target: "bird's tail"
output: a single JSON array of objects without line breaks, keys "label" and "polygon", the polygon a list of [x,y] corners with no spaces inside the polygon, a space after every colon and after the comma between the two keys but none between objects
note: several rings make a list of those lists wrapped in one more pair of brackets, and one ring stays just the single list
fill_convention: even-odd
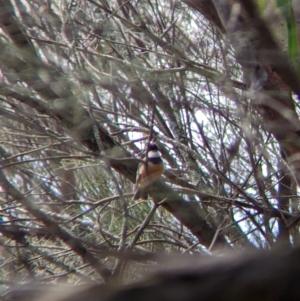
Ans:
[{"label": "bird's tail", "polygon": [[137,200],[141,199],[146,200],[148,199],[148,194],[144,191],[140,189],[137,188],[133,197],[133,200]]}]

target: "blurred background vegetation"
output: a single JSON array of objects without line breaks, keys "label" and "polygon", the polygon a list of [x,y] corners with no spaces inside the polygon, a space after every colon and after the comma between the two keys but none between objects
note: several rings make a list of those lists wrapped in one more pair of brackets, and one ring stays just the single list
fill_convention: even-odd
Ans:
[{"label": "blurred background vegetation", "polygon": [[[299,207],[298,186],[300,182],[299,103],[299,37],[300,5],[295,1],[268,1],[148,0],[115,1],[97,0],[74,1],[68,0],[0,0],[0,7],[0,168],[0,218],[1,272],[0,281],[3,291],[14,284],[32,281],[58,283],[104,282],[112,278],[124,284],[134,280],[158,264],[155,254],[211,254],[225,250],[272,249],[278,245],[294,246],[299,242]],[[165,172],[148,201],[136,202],[132,200],[133,183],[140,156],[150,135],[155,139],[165,161]]]}]

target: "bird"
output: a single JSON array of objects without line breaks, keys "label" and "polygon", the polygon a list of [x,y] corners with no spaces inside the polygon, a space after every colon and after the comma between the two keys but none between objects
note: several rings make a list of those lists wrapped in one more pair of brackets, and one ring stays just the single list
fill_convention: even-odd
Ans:
[{"label": "bird", "polygon": [[144,191],[146,187],[152,184],[158,180],[163,172],[164,168],[164,164],[159,151],[158,150],[157,146],[153,141],[149,144],[147,156],[144,161],[140,163],[137,170],[136,179],[135,192],[133,198],[135,200],[142,199],[147,201],[148,193]]}]

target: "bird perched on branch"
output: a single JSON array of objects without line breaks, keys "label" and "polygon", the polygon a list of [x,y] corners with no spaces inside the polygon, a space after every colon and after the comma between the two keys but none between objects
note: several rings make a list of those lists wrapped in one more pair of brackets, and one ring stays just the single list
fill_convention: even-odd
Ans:
[{"label": "bird perched on branch", "polygon": [[136,178],[136,182],[135,193],[133,197],[134,200],[142,199],[147,200],[148,195],[146,191],[144,191],[146,187],[152,184],[158,180],[162,173],[164,169],[164,165],[162,160],[161,155],[155,143],[151,142],[149,145],[147,155],[145,158],[144,162],[140,163],[138,167]]}]

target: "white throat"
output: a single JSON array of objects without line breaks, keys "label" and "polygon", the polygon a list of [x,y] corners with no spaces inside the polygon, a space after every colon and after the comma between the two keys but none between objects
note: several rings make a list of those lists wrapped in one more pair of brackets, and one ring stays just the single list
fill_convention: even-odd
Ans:
[{"label": "white throat", "polygon": [[148,156],[148,158],[160,158],[161,156],[159,152],[157,151],[149,151]]}]

